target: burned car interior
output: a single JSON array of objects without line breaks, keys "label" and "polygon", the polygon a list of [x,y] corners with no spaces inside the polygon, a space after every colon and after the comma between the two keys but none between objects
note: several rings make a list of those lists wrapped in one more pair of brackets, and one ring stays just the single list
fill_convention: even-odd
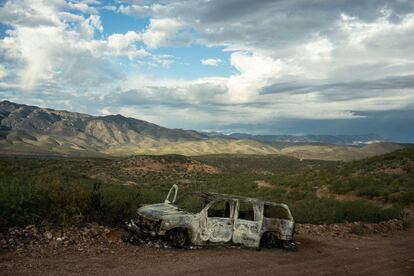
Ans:
[{"label": "burned car interior", "polygon": [[208,217],[217,217],[230,218],[231,216],[230,205],[231,207],[230,202],[226,201],[217,201],[219,202],[215,202],[208,210],[208,214],[207,212]]}]

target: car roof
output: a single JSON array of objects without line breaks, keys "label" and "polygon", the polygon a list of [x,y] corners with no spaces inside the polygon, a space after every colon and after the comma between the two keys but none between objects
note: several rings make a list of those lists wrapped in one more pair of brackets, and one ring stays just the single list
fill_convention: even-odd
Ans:
[{"label": "car roof", "polygon": [[278,203],[266,201],[260,199],[241,196],[237,195],[208,192],[194,192],[193,194],[208,200],[221,200],[219,199],[226,200],[239,200],[244,202],[257,203],[263,203],[267,205],[271,205],[287,207],[287,205],[282,203]]}]

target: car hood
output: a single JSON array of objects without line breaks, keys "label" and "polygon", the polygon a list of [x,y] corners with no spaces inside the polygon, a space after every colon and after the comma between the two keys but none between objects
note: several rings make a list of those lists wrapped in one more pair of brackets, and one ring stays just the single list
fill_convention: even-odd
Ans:
[{"label": "car hood", "polygon": [[170,216],[174,216],[185,215],[189,214],[189,213],[171,204],[165,203],[159,203],[161,204],[157,204],[147,205],[142,207],[137,210],[138,214],[151,219],[163,219]]}]

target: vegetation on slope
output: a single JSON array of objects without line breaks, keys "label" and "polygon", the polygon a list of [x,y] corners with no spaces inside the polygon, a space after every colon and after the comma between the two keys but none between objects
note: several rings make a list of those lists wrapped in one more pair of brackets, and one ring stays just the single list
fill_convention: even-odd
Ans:
[{"label": "vegetation on slope", "polygon": [[246,158],[242,156],[236,157],[223,155],[199,157],[196,159],[210,164],[224,167],[228,170],[261,173],[260,180],[266,181],[273,184],[273,186],[286,189],[311,193],[315,193],[328,187],[328,194],[348,194],[373,199],[387,203],[409,204],[414,202],[414,148],[407,148],[383,155],[352,162],[333,162],[313,160],[306,160],[300,161],[296,159],[276,156],[265,158],[259,156]]},{"label": "vegetation on slope", "polygon": [[[86,221],[94,221],[105,224],[121,224],[126,219],[135,215],[136,208],[141,204],[161,202],[172,184],[176,183],[180,186],[179,197],[181,198],[194,191],[212,191],[256,197],[289,204],[295,217],[298,222],[320,223],[332,223],[350,221],[376,222],[389,219],[403,217],[403,208],[398,206],[388,207],[363,199],[355,200],[338,200],[333,197],[319,197],[314,188],[328,185],[333,191],[344,192],[358,192],[360,185],[352,185],[350,190],[343,191],[339,188],[348,187],[346,180],[363,174],[367,177],[377,179],[381,191],[393,187],[403,196],[399,197],[391,191],[393,202],[406,203],[413,199],[405,193],[412,194],[412,170],[413,150],[405,150],[381,157],[350,163],[309,160],[301,161],[294,158],[272,155],[268,156],[250,155],[213,155],[196,157],[194,163],[221,169],[214,173],[210,171],[185,169],[192,162],[181,156],[169,156],[166,160],[176,163],[188,164],[168,173],[164,170],[130,170],[131,166],[146,166],[143,162],[151,157],[140,158],[138,164],[136,159],[28,159],[8,158],[0,159],[0,227],[44,223],[68,224]],[[404,173],[399,173],[396,181],[377,170],[382,166],[401,169]],[[259,186],[257,181],[267,181],[268,186]]]},{"label": "vegetation on slope", "polygon": [[366,196],[372,198],[380,198],[388,202],[398,202],[404,204],[414,203],[414,148],[409,149],[405,149],[359,161],[342,164],[334,169],[328,170],[318,177],[321,177],[325,173],[326,182],[332,190],[337,193],[353,193],[359,196]]}]

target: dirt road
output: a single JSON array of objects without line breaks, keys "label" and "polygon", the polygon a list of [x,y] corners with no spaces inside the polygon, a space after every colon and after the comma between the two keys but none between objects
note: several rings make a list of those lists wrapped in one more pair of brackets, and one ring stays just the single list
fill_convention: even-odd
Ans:
[{"label": "dirt road", "polygon": [[296,240],[300,243],[298,252],[287,252],[280,249],[269,249],[258,251],[249,249],[231,248],[212,248],[185,250],[163,249],[139,246],[125,245],[115,247],[110,251],[98,253],[62,252],[56,255],[26,256],[19,256],[14,252],[6,251],[0,252],[0,275],[76,275],[80,274],[121,275],[291,275],[414,275],[414,227],[406,231],[400,231],[386,236],[378,235],[355,236],[344,238],[331,238],[327,239],[302,234],[297,236]]}]

